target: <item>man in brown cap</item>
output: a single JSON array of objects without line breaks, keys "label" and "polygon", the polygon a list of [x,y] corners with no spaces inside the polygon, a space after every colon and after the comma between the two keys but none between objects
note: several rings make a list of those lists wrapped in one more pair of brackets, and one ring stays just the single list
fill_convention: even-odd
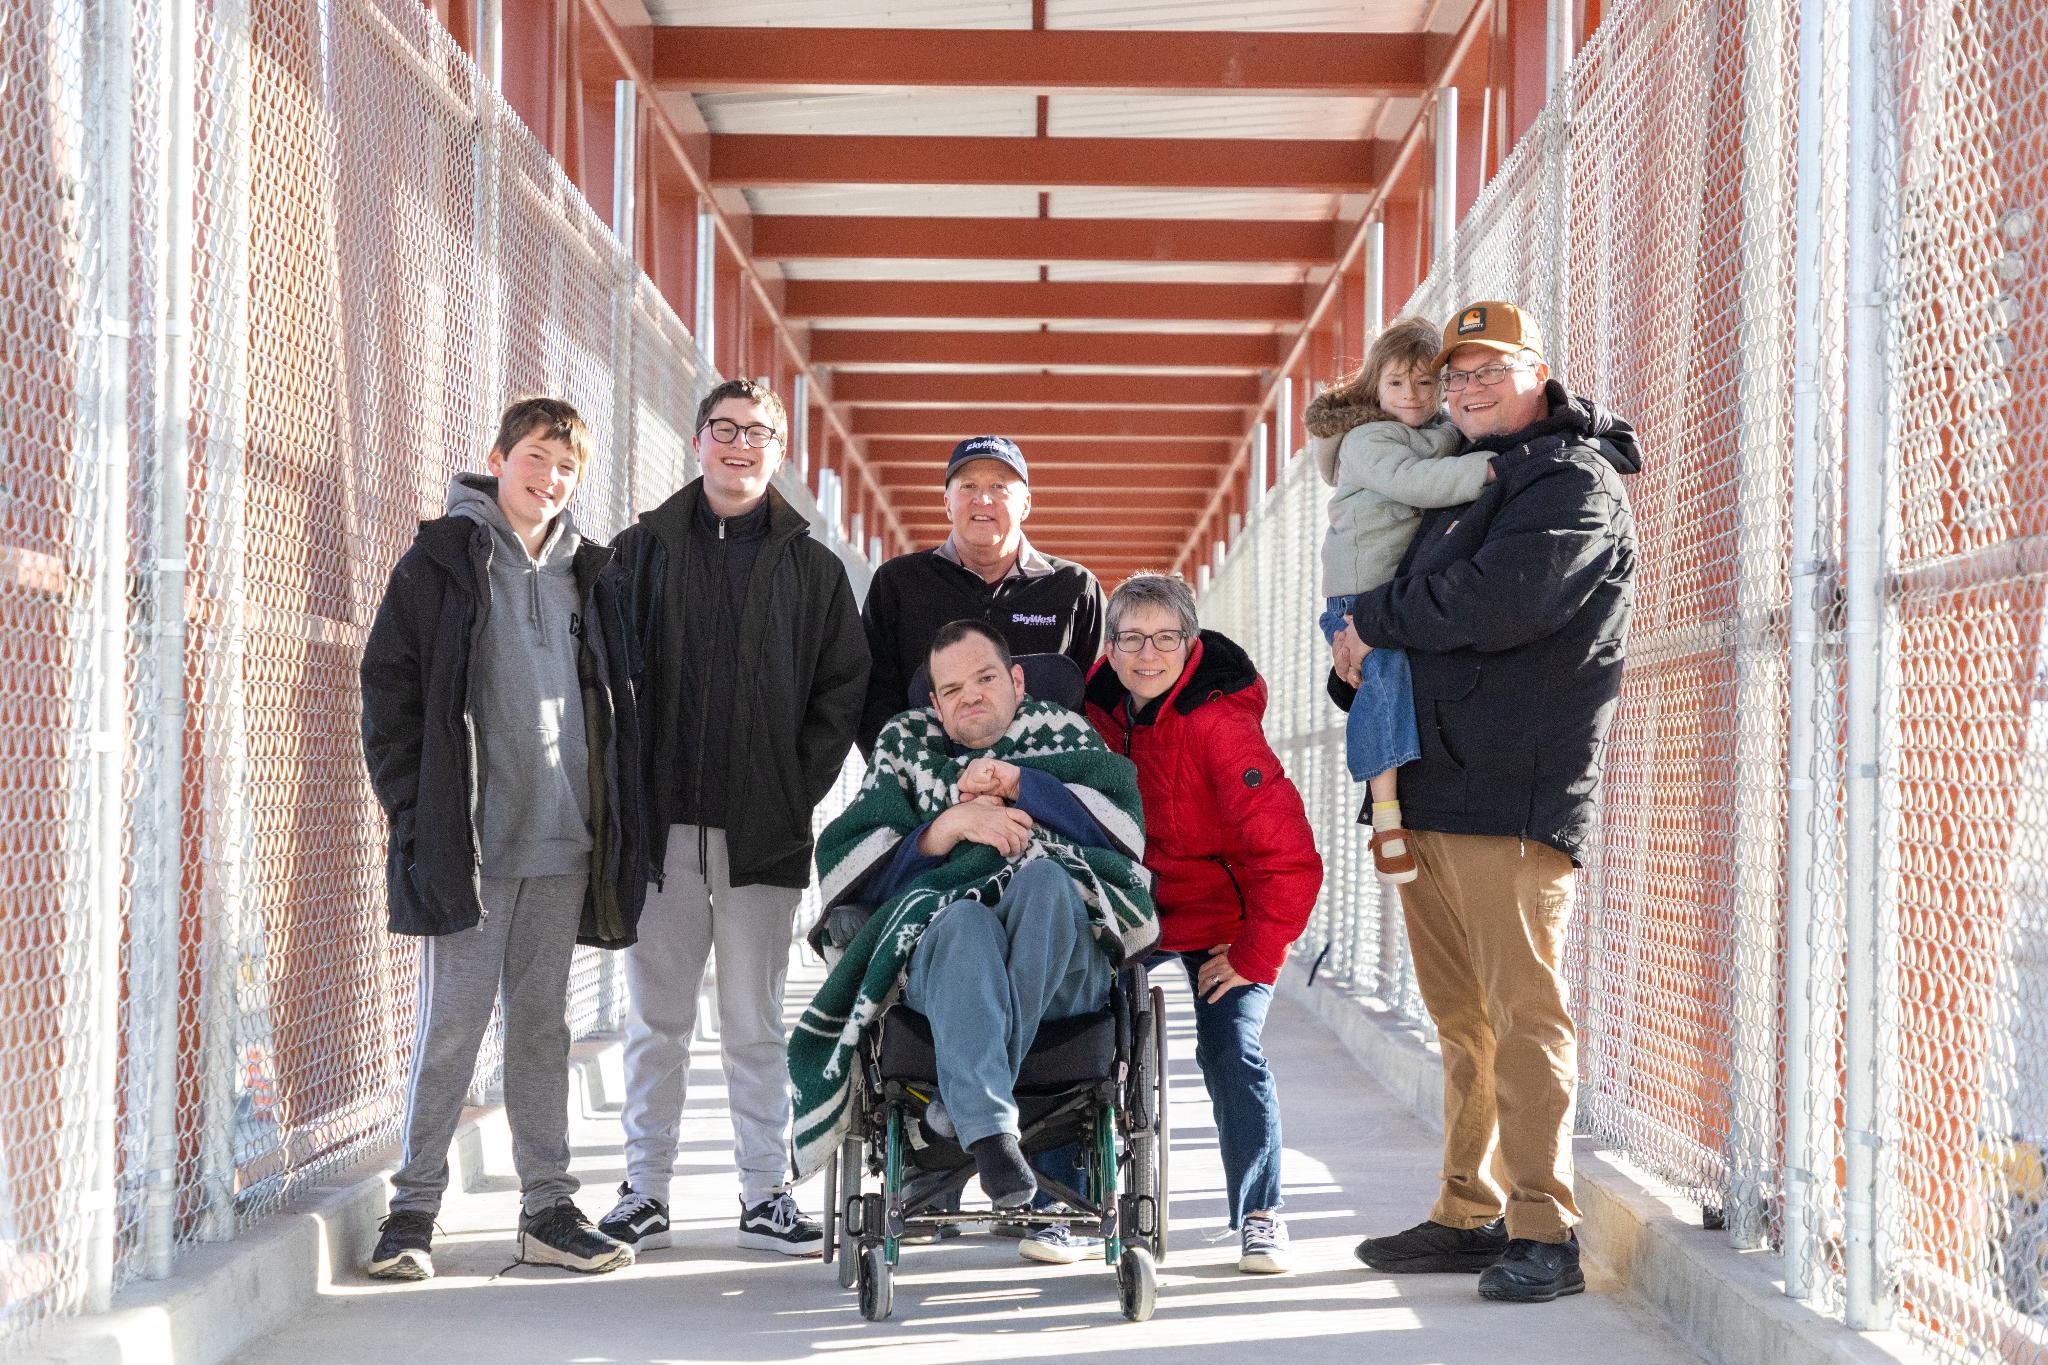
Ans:
[{"label": "man in brown cap", "polygon": [[1399,888],[1420,991],[1439,1031],[1444,1069],[1445,1144],[1440,1194],[1425,1223],[1359,1244],[1358,1258],[1383,1273],[1477,1272],[1484,1297],[1539,1302],[1582,1291],[1570,1146],[1577,1075],[1574,1031],[1560,968],[1575,870],[1593,832],[1603,742],[1617,703],[1637,553],[1623,477],[1641,468],[1632,428],[1590,400],[1570,394],[1551,373],[1535,321],[1513,303],[1488,300],[1466,306],[1445,327],[1437,365],[1462,452],[1490,452],[1495,478],[1473,503],[1425,512],[1397,578],[1355,600],[1350,627],[1333,641],[1336,673],[1352,681],[1371,647],[1409,650],[1422,756],[1399,770],[1399,793],[1420,875]]}]

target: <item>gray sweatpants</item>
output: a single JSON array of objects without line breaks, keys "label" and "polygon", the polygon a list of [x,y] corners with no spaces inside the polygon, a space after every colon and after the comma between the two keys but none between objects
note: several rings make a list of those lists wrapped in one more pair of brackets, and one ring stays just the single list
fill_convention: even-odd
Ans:
[{"label": "gray sweatpants", "polygon": [[482,1037],[502,985],[504,1004],[504,1100],[525,1213],[534,1214],[573,1196],[580,1183],[569,1174],[567,982],[588,876],[573,875],[481,880],[485,920],[474,929],[426,939],[403,1132],[403,1164],[393,1178],[392,1209],[436,1214],[449,1179],[448,1152],[469,1089]]},{"label": "gray sweatpants", "polygon": [[669,832],[663,888],[649,890],[636,944],[626,952],[630,1003],[623,1060],[627,1095],[623,1115],[627,1179],[635,1192],[667,1203],[686,1095],[690,1043],[706,964],[715,950],[719,1036],[743,1199],[752,1206],[784,1188],[788,1177],[791,1110],[782,1015],[783,993],[800,890],[765,886],[730,887],[724,830],[707,829],[708,869],[699,861],[699,828],[675,824]]}]

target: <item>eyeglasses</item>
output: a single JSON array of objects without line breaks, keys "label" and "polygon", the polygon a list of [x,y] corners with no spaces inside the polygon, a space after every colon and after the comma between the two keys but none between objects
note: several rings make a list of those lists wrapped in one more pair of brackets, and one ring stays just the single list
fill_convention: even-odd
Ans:
[{"label": "eyeglasses", "polygon": [[1148,639],[1159,653],[1172,653],[1182,649],[1188,638],[1188,632],[1179,630],[1164,630],[1149,634],[1133,631],[1120,633],[1112,637],[1113,646],[1120,653],[1135,654],[1141,651]]},{"label": "eyeglasses", "polygon": [[781,434],[774,427],[758,424],[742,425],[731,420],[722,418],[709,421],[700,430],[700,435],[707,430],[716,442],[730,445],[742,440],[749,449],[761,449],[781,439]]},{"label": "eyeglasses", "polygon": [[1483,386],[1490,387],[1499,385],[1509,373],[1526,369],[1526,365],[1519,363],[1510,364],[1502,363],[1485,366],[1471,371],[1448,369],[1442,370],[1441,381],[1443,389],[1449,392],[1461,391],[1469,381],[1476,381]]}]

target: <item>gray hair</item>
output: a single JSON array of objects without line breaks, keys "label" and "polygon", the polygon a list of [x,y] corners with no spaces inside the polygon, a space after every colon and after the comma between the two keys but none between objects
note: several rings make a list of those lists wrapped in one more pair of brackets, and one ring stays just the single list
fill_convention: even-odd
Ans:
[{"label": "gray hair", "polygon": [[1118,633],[1122,617],[1131,610],[1146,606],[1159,606],[1178,615],[1182,629],[1192,638],[1200,632],[1194,596],[1184,579],[1177,574],[1143,572],[1131,576],[1115,589],[1107,604],[1108,634]]}]

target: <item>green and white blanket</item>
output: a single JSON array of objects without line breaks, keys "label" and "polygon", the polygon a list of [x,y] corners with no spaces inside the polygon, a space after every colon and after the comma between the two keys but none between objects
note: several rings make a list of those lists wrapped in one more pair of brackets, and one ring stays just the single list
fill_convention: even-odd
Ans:
[{"label": "green and white blanket", "polygon": [[905,712],[882,731],[861,792],[820,835],[817,854],[824,912],[849,899],[871,873],[894,857],[901,841],[960,800],[957,784],[970,760],[984,755],[1051,774],[1081,802],[1117,847],[1082,846],[1040,825],[1026,852],[1011,860],[987,845],[962,841],[948,858],[875,910],[808,1006],[790,1040],[787,1059],[795,1094],[794,1169],[799,1180],[820,1169],[848,1129],[859,1039],[904,988],[913,951],[926,926],[943,907],[968,897],[990,904],[999,899],[1018,866],[1035,858],[1052,857],[1073,876],[1083,896],[1097,943],[1118,964],[1151,951],[1159,937],[1148,872],[1142,867],[1143,826],[1135,766],[1108,749],[1085,719],[1061,707],[1026,699],[1003,738],[986,750],[955,756],[934,710]]}]

